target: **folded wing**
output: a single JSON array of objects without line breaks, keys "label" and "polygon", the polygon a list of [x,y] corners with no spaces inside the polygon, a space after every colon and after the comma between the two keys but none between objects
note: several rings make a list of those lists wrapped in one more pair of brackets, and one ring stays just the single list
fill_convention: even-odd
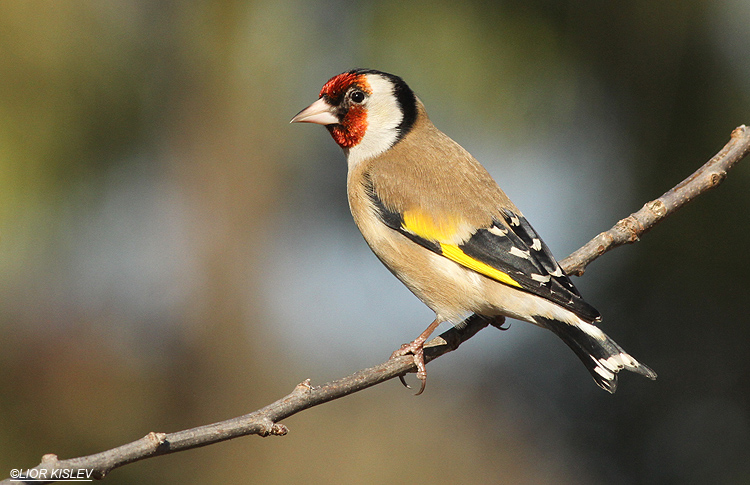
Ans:
[{"label": "folded wing", "polygon": [[502,220],[493,219],[490,225],[475,229],[468,238],[457,242],[450,232],[461,225],[460,217],[452,217],[444,224],[438,225],[430,215],[411,210],[406,214],[388,209],[377,196],[375,190],[370,190],[369,195],[382,222],[393,230],[397,231],[423,247],[496,281],[536,295],[551,301],[571,311],[585,321],[592,322],[600,320],[600,313],[584,300],[569,278],[559,265],[547,246],[524,217],[504,208],[501,212]]}]

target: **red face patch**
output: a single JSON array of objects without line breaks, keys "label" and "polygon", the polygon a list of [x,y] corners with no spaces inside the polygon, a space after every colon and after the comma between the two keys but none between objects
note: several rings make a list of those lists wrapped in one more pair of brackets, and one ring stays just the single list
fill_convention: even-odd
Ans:
[{"label": "red face patch", "polygon": [[366,110],[360,106],[351,106],[342,120],[341,124],[326,125],[336,143],[343,148],[351,148],[360,143],[365,134],[367,127],[367,117]]},{"label": "red face patch", "polygon": [[341,124],[326,125],[335,142],[343,148],[351,148],[360,143],[366,132],[367,126],[367,113],[363,106],[356,104],[350,104],[343,97],[354,84],[363,92],[368,95],[372,92],[365,75],[347,72],[331,78],[321,89],[320,97],[327,97],[331,104],[339,106],[345,113],[341,119]]},{"label": "red face patch", "polygon": [[335,102],[338,102],[343,95],[351,86],[356,84],[361,90],[367,94],[371,94],[371,90],[364,74],[359,74],[347,72],[333,77],[323,86],[320,93],[320,97],[326,96]]}]

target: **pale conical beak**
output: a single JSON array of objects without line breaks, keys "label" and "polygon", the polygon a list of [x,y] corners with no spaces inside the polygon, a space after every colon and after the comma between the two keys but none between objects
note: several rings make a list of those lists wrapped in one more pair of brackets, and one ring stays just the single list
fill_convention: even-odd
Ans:
[{"label": "pale conical beak", "polygon": [[330,105],[324,98],[320,98],[309,106],[301,111],[291,119],[290,123],[299,122],[303,122],[314,123],[324,125],[336,124],[340,123],[339,119],[334,113],[335,107]]}]

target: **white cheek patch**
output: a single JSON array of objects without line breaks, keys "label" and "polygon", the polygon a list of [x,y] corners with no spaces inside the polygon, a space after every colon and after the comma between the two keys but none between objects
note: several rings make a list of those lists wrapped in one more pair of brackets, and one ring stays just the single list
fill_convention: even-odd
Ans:
[{"label": "white cheek patch", "polygon": [[371,93],[364,105],[367,115],[367,126],[365,134],[359,144],[350,148],[348,154],[348,162],[351,167],[361,161],[375,156],[385,151],[395,143],[399,134],[397,129],[403,118],[403,113],[393,92],[394,87],[391,81],[377,74],[368,74],[366,78],[370,88]]}]

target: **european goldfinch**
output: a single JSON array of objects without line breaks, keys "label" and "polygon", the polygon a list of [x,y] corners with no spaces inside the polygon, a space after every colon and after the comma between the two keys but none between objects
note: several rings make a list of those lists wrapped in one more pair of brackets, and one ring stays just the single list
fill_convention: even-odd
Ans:
[{"label": "european goldfinch", "polygon": [[599,386],[612,393],[617,389],[617,373],[623,368],[655,380],[656,374],[631,356],[593,324],[601,320],[599,312],[584,300],[535,230],[477,160],[432,124],[421,101],[400,77],[375,70],[356,69],[332,77],[322,88],[318,100],[297,114],[290,122],[306,122],[325,125],[337,144],[345,151],[348,165],[347,189],[351,213],[365,240],[382,263],[436,314],[435,320],[417,339],[395,351],[392,357],[412,353],[423,392],[426,379],[423,344],[442,321],[458,325],[471,313],[492,318],[502,316],[526,321],[551,330],[565,342],[583,362]]}]

